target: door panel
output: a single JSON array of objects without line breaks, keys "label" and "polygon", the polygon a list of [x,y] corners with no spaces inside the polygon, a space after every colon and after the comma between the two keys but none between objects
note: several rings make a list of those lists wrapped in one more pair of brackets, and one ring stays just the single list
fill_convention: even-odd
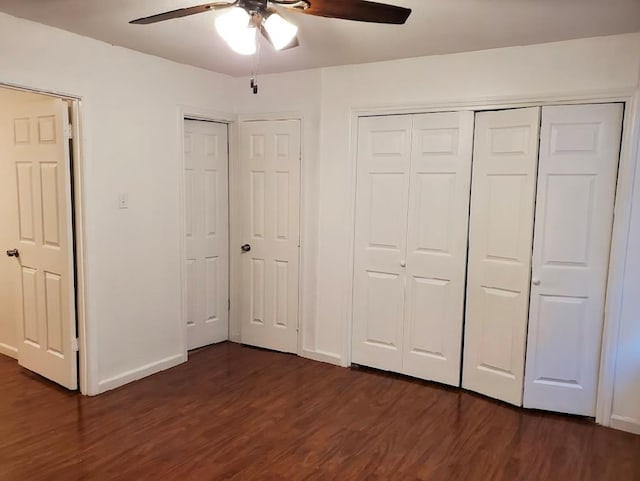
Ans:
[{"label": "door panel", "polygon": [[403,326],[405,298],[405,264],[412,121],[412,116],[363,117],[359,121],[357,165],[357,179],[353,307],[352,358],[355,363],[402,373],[403,344]]},{"label": "door panel", "polygon": [[229,260],[228,231],[228,145],[226,124],[203,121],[185,120],[184,158],[185,162],[185,198],[186,214],[185,218],[186,248],[186,301],[188,349],[194,349],[228,339]]},{"label": "door panel", "polygon": [[460,369],[465,286],[471,165],[474,116],[472,112],[417,114],[413,119],[407,237],[406,274],[406,295],[403,372],[413,376],[458,386],[460,382]]},{"label": "door panel", "polygon": [[534,206],[538,149],[540,108],[476,113],[470,229],[463,379],[463,387],[517,405],[522,405],[522,394],[530,277]]},{"label": "door panel", "polygon": [[621,104],[571,106],[547,107],[542,108],[542,126],[532,275],[531,298],[524,399],[525,407],[594,416],[605,296],[623,111]]},{"label": "door panel", "polygon": [[39,322],[37,309],[38,305],[37,281],[38,271],[32,268],[22,266],[22,286],[23,308],[23,341],[38,347],[40,339],[39,330]]},{"label": "door panel", "polygon": [[243,204],[242,208],[243,244],[250,245],[250,251],[242,253],[242,275],[241,338],[243,343],[286,352],[297,352],[298,338],[299,235],[300,197],[300,161],[301,155],[300,122],[296,120],[242,122],[240,130],[240,154]]},{"label": "door panel", "polygon": [[14,240],[20,256],[15,260],[20,263],[21,281],[21,312],[22,322],[18,322],[18,360],[21,365],[70,389],[77,389],[77,356],[74,347],[76,337],[73,258],[73,239],[71,229],[71,170],[68,139],[66,132],[68,125],[68,104],[58,98],[25,104],[13,119],[13,143],[10,153],[15,164],[18,213],[18,238]]}]

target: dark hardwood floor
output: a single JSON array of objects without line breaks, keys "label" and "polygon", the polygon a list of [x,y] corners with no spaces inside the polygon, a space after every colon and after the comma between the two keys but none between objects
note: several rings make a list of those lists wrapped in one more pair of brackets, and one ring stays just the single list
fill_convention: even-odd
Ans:
[{"label": "dark hardwood floor", "polygon": [[18,367],[15,361],[0,355],[0,481],[163,480],[389,480],[620,481],[640,481],[640,437],[597,426],[587,420],[518,409],[462,391],[369,370],[349,370],[291,356],[224,343],[192,354],[189,363],[91,399],[70,393]]}]

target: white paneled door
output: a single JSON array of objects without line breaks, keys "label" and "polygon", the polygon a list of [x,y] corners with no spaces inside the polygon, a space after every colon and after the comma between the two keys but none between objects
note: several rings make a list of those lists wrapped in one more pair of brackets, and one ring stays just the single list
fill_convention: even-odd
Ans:
[{"label": "white paneled door", "polygon": [[543,107],[532,273],[531,298],[524,397],[525,407],[594,416],[605,298],[623,112],[622,104],[547,107]]},{"label": "white paneled door", "polygon": [[460,382],[460,372],[468,234],[469,201],[474,119],[473,112],[418,114],[413,121],[407,238],[403,372],[413,376],[458,386]]},{"label": "white paneled door", "polygon": [[522,397],[529,297],[531,259],[539,136],[540,108],[533,108],[477,113],[476,117],[470,223],[466,314],[463,375],[463,387],[517,405],[522,405]]},{"label": "white paneled door", "polygon": [[242,250],[241,258],[242,272],[241,339],[243,343],[285,352],[298,352],[298,307],[300,228],[300,188],[301,126],[298,120],[277,121],[249,121],[240,123],[240,163],[242,210],[242,244],[234,247]]},{"label": "white paneled door", "polygon": [[406,239],[411,151],[412,116],[383,116],[359,118],[356,209],[353,305],[352,347],[352,359],[354,363],[402,373],[405,290]]},{"label": "white paneled door", "polygon": [[68,106],[65,101],[53,99],[32,103],[20,108],[20,113],[13,118],[13,142],[11,154],[15,163],[18,215],[18,237],[12,253],[20,266],[21,304],[21,318],[18,324],[18,364],[70,389],[77,389],[77,361],[71,197],[71,172],[68,129]]},{"label": "white paneled door", "polygon": [[359,122],[357,170],[352,358],[356,363],[458,386],[459,381],[466,260],[470,173],[474,118],[472,111],[404,116],[362,117]]},{"label": "white paneled door", "polygon": [[228,136],[226,124],[194,120],[185,120],[184,131],[185,196],[186,274],[186,305],[188,349],[193,349],[228,339],[229,271],[228,166]]}]

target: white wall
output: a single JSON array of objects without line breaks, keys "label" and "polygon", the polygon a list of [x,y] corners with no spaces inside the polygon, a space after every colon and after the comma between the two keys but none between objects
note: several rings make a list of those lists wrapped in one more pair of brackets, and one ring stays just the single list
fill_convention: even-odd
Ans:
[{"label": "white wall", "polygon": [[[95,393],[183,360],[180,288],[180,261],[179,180],[181,151],[178,115],[179,105],[232,113],[233,107],[228,77],[120,48],[41,25],[0,14],[0,82],[66,93],[82,97],[82,134],[84,153],[84,182],[86,229],[86,286],[88,337],[91,357],[88,368],[91,379],[89,391]],[[117,210],[117,198],[120,192],[128,193],[129,209]]]}]

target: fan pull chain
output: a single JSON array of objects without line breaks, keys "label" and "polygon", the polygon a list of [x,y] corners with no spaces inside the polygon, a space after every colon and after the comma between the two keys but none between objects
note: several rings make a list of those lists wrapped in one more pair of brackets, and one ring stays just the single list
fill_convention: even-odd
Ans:
[{"label": "fan pull chain", "polygon": [[261,41],[259,38],[257,42],[257,47],[255,57],[255,61],[254,68],[251,75],[250,84],[250,88],[255,96],[259,93],[258,80],[258,75],[259,65],[261,46]]}]

